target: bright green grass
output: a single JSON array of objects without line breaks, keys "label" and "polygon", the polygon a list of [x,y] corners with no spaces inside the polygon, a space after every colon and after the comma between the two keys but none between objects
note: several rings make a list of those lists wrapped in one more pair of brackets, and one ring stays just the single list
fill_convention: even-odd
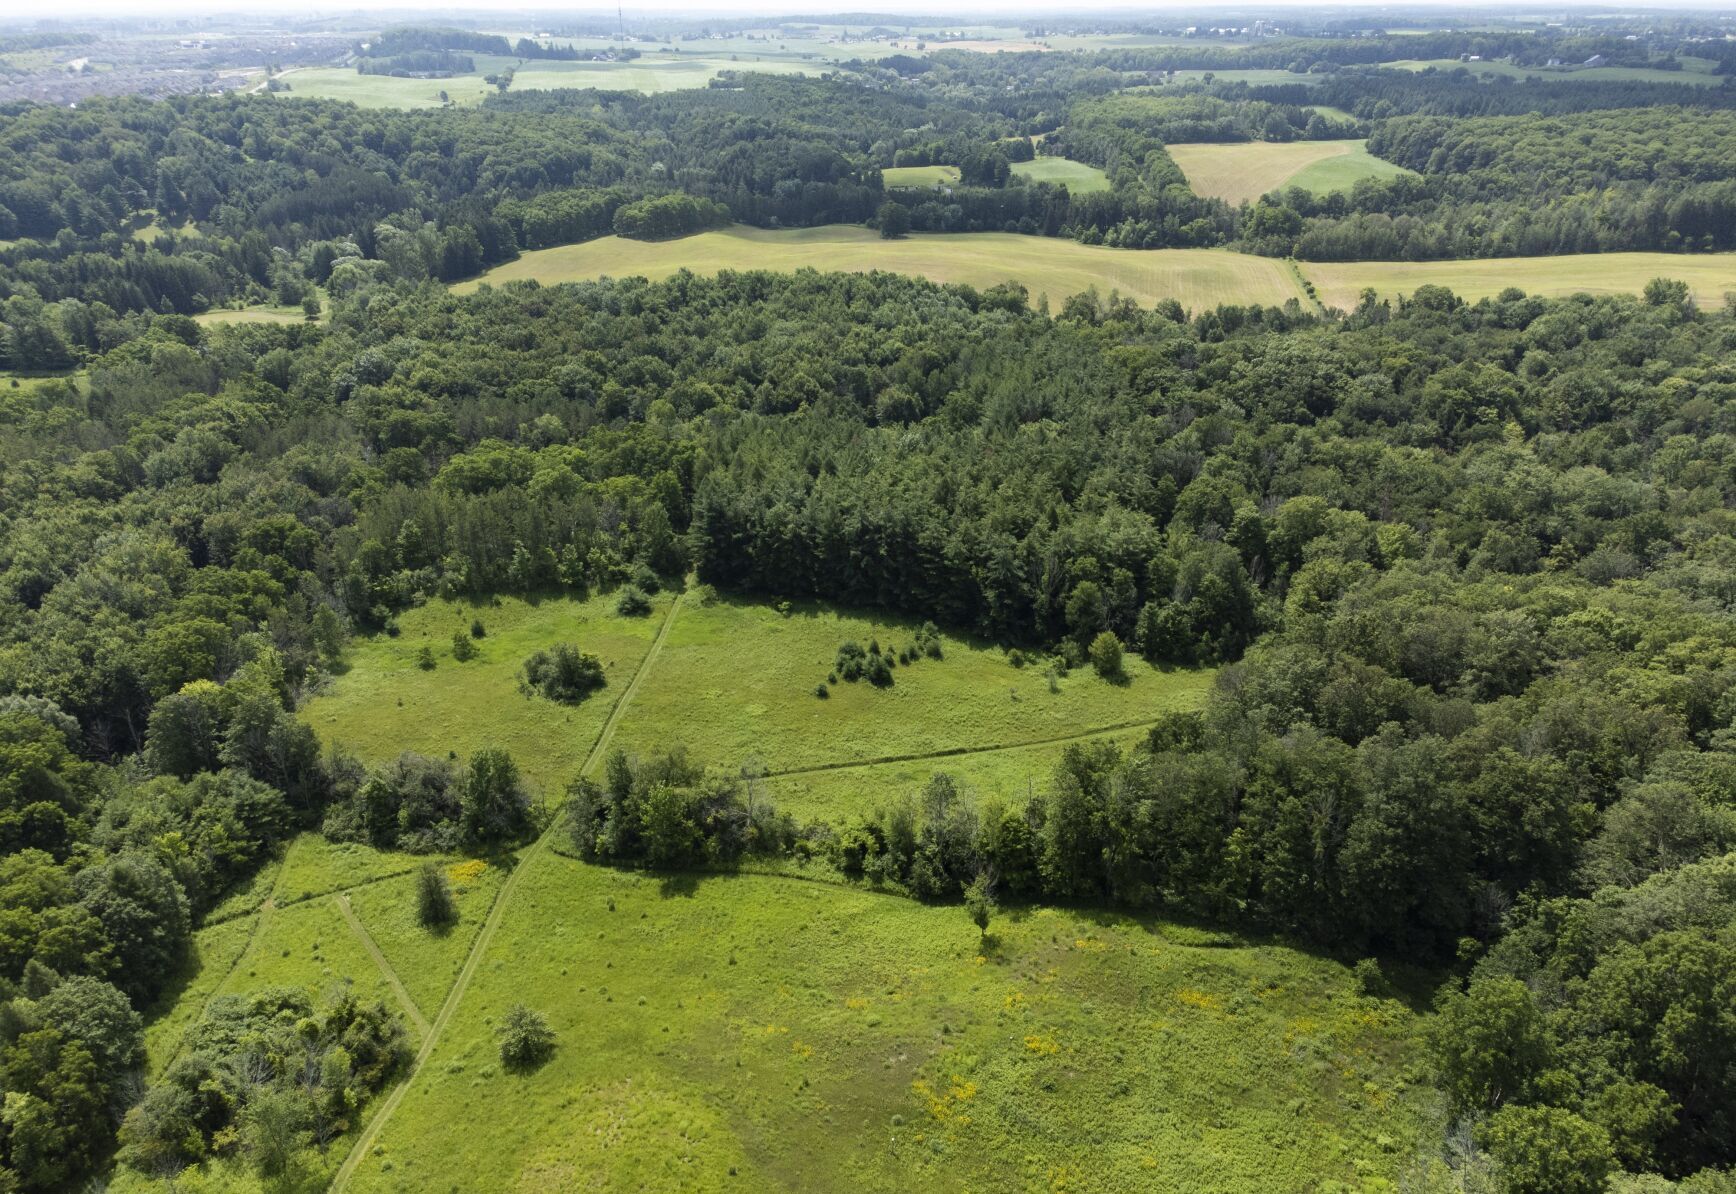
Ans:
[{"label": "bright green grass", "polygon": [[1382,64],[1386,67],[1420,72],[1432,66],[1442,72],[1464,69],[1482,78],[1503,77],[1514,79],[1537,78],[1547,81],[1646,82],[1707,86],[1720,85],[1722,77],[1698,70],[1665,71],[1651,68],[1610,66],[1591,68],[1581,66],[1556,68],[1536,67],[1521,67],[1498,61],[1463,62],[1456,59],[1403,60]]},{"label": "bright green grass", "polygon": [[[763,790],[776,808],[793,816],[799,824],[819,821],[837,825],[908,795],[920,803],[920,792],[935,774],[943,772],[955,778],[980,808],[992,799],[1019,808],[1031,797],[1047,792],[1055,766],[1068,743],[1054,742],[1028,746],[776,776],[765,781]],[[1109,741],[1124,749],[1145,736],[1142,729],[1109,732],[1071,740],[1082,742]]]},{"label": "bright green grass", "polygon": [[1110,190],[1110,183],[1106,174],[1100,169],[1064,158],[1051,156],[1040,156],[1028,162],[1019,162],[1012,165],[1012,173],[1029,180],[1067,185],[1070,193],[1079,194]]},{"label": "bright green grass", "polygon": [[795,605],[787,618],[768,605],[719,598],[705,606],[689,601],[678,610],[663,646],[617,726],[613,745],[640,752],[681,743],[697,761],[733,769],[754,760],[771,772],[984,747],[1013,745],[1153,719],[1172,709],[1197,705],[1211,681],[1209,671],[1160,672],[1130,655],[1126,684],[1107,684],[1087,668],[1073,670],[1052,694],[1041,667],[1014,668],[998,647],[943,635],[944,660],[923,659],[894,670],[894,684],[882,690],[864,681],[831,685],[829,699],[817,699],[813,690],[833,669],[838,645],[848,639],[885,648],[910,646],[917,624],[886,614],[855,615],[812,604]]},{"label": "bright green grass", "polygon": [[170,989],[156,1007],[149,1010],[144,1036],[148,1072],[158,1075],[179,1048],[183,1035],[199,1018],[207,1002],[228,979],[231,972],[250,942],[256,926],[255,917],[247,916],[208,927],[195,932],[184,980]]},{"label": "bright green grass", "polygon": [[1179,144],[1166,147],[1196,193],[1237,204],[1292,185],[1319,192],[1347,189],[1364,177],[1384,179],[1412,172],[1368,154],[1364,140]]},{"label": "bright green grass", "polygon": [[1345,310],[1353,310],[1363,287],[1372,287],[1383,296],[1408,295],[1424,284],[1445,286],[1469,301],[1492,296],[1511,286],[1532,294],[1553,297],[1582,292],[1597,294],[1638,293],[1652,278],[1663,277],[1686,281],[1701,305],[1722,305],[1726,293],[1736,291],[1736,253],[1690,254],[1623,252],[1619,253],[1423,262],[1298,263],[1302,271],[1316,285],[1321,303]]},{"label": "bright green grass", "polygon": [[[610,710],[649,647],[669,598],[660,594],[649,617],[627,618],[615,614],[613,594],[581,603],[560,597],[533,603],[503,597],[496,606],[437,601],[399,615],[400,636],[377,635],[351,644],[347,671],[304,707],[303,716],[326,740],[344,745],[368,762],[385,762],[408,750],[442,758],[452,751],[462,760],[481,747],[498,746],[510,751],[528,782],[556,800],[591,747]],[[576,706],[560,705],[519,693],[522,663],[533,651],[567,640],[602,658],[609,684]],[[487,630],[475,659],[461,664],[451,657],[453,631],[468,631],[473,618],[481,618]],[[422,645],[430,645],[439,664],[433,672],[421,671],[415,660]]]},{"label": "bright green grass", "polygon": [[932,165],[928,166],[898,167],[882,169],[883,186],[888,189],[897,188],[930,188],[958,183],[960,179],[959,167],[948,165]]},{"label": "bright green grass", "polygon": [[416,885],[419,877],[414,872],[348,892],[353,910],[387,959],[424,1017],[430,1021],[436,1016],[506,876],[501,867],[477,860],[457,863],[442,862],[450,877],[459,915],[458,923],[438,933],[422,926],[417,919]]},{"label": "bright green grass", "polygon": [[[1392,1177],[1409,1161],[1430,1121],[1430,1096],[1410,1083],[1416,1021],[1401,1006],[1358,998],[1348,969],[1311,954],[1117,915],[1035,910],[1000,917],[986,956],[962,911],[835,886],[753,875],[674,881],[596,868],[544,851],[533,858],[455,1016],[350,1185],[354,1191],[497,1190],[904,1190],[1292,1191]],[[553,1059],[528,1075],[501,1072],[493,1025],[518,1001],[544,1012],[559,1039]]]},{"label": "bright green grass", "polygon": [[477,59],[478,73],[440,79],[419,79],[359,74],[352,68],[335,67],[299,68],[285,71],[280,77],[290,90],[271,94],[287,99],[307,98],[345,100],[361,106],[404,110],[443,107],[440,95],[444,91],[452,103],[468,105],[478,103],[497,88],[484,82],[484,75],[494,72],[494,68],[482,69],[482,59]]},{"label": "bright green grass", "polygon": [[421,859],[413,855],[375,850],[361,844],[330,841],[316,833],[303,833],[289,845],[276,882],[274,901],[280,907],[408,871],[420,865]]},{"label": "bright green grass", "polygon": [[266,987],[287,986],[304,989],[317,1000],[339,985],[350,982],[361,999],[380,999],[397,1012],[397,1000],[386,980],[331,898],[319,898],[286,907],[263,910],[247,950],[215,993],[243,995]]},{"label": "bright green grass", "polygon": [[1343,109],[1327,105],[1309,105],[1309,110],[1319,114],[1329,120],[1348,122],[1352,122],[1356,119],[1353,114]]},{"label": "bright green grass", "polygon": [[1242,82],[1251,86],[1297,84],[1309,86],[1317,85],[1324,80],[1325,75],[1309,74],[1298,74],[1282,69],[1226,69],[1213,71],[1187,69],[1175,71],[1175,82],[1205,81],[1208,75],[1215,82]]},{"label": "bright green grass", "polygon": [[256,912],[273,894],[277,879],[282,869],[282,859],[272,859],[260,867],[250,876],[226,893],[223,899],[205,914],[203,924],[214,925]]},{"label": "bright green grass", "polygon": [[1300,287],[1280,261],[1216,249],[1125,250],[1080,244],[1072,240],[1000,233],[917,234],[889,242],[870,229],[848,224],[796,230],[764,230],[738,226],[668,241],[650,243],[613,237],[531,252],[452,289],[464,294],[480,286],[530,278],[546,283],[640,276],[660,280],[684,269],[703,275],[728,270],[892,271],[983,288],[1010,281],[1026,286],[1034,305],[1045,295],[1056,309],[1068,298],[1095,286],[1105,298],[1112,290],[1145,305],[1173,297],[1187,310],[1202,311],[1224,304],[1280,305],[1290,299],[1304,300]]}]

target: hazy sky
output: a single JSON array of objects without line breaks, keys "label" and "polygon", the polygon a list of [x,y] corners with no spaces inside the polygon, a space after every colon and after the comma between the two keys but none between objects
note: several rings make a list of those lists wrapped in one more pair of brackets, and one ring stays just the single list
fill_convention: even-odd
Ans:
[{"label": "hazy sky", "polygon": [[[744,16],[764,14],[813,14],[834,11],[905,13],[932,22],[952,15],[967,16],[1081,13],[1126,16],[1183,11],[1196,16],[1214,8],[1203,0],[1180,3],[1136,3],[1113,0],[939,0],[834,0],[830,4],[813,0],[621,0],[630,25],[634,16],[698,14]],[[384,10],[478,14],[614,14],[615,3],[527,3],[523,0],[470,0],[466,3],[419,0],[370,0],[352,4],[296,3],[291,0],[62,0],[52,5],[35,6],[28,0],[0,0],[0,23],[91,14],[185,15],[286,12],[304,18],[330,13],[350,15]],[[1257,11],[1281,11],[1286,8],[1380,8],[1412,12],[1422,7],[1500,9],[1534,13],[1540,9],[1535,0],[1507,4],[1424,0],[1395,3],[1389,0],[1228,0],[1223,10],[1241,17]],[[1663,8],[1736,9],[1736,0],[1631,0],[1620,7],[1630,10]],[[1577,9],[1606,7],[1601,5],[1575,5]]]}]

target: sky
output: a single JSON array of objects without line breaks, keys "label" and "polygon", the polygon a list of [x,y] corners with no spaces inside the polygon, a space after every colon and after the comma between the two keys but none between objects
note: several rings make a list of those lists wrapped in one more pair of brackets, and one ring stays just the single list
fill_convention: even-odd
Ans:
[{"label": "sky", "polygon": [[[998,14],[1014,17],[1073,13],[1127,16],[1147,15],[1159,20],[1166,11],[1199,14],[1213,7],[1203,0],[1180,3],[1136,3],[1114,0],[928,0],[834,0],[830,4],[813,0],[622,0],[629,22],[636,16],[817,14],[832,11],[904,13],[932,22],[960,15],[981,19]],[[614,3],[540,3],[524,0],[469,0],[462,4],[439,0],[366,0],[365,4],[295,3],[291,0],[60,0],[50,8],[33,6],[30,0],[0,0],[0,24],[33,17],[65,18],[86,15],[146,15],[150,16],[291,13],[299,17],[365,12],[410,11],[426,14],[542,14],[578,16],[614,13]],[[1243,14],[1255,10],[1280,12],[1287,8],[1325,8],[1388,9],[1412,13],[1421,8],[1501,10],[1534,13],[1539,9],[1536,0],[1510,4],[1419,0],[1398,4],[1387,0],[1232,0],[1230,7]],[[1736,9],[1736,0],[1629,0],[1622,9]],[[1605,7],[1600,5],[1576,5],[1577,9]]]}]

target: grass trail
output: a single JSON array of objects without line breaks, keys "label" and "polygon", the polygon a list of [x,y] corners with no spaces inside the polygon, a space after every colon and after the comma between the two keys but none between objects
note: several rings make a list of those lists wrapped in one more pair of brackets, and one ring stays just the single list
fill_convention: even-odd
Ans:
[{"label": "grass trail", "polygon": [[395,969],[381,951],[372,937],[354,913],[347,895],[340,893],[331,897],[347,923],[378,967],[421,1036],[426,1039],[432,1028],[402,982]]},{"label": "grass trail", "polygon": [[[363,1131],[335,1176],[329,1189],[334,1193],[345,1189],[363,1158],[367,1155],[434,1049],[439,1038],[452,1019],[495,934],[514,891],[533,859],[544,849],[561,822],[556,817],[524,853],[505,880],[449,994],[424,1036],[406,1077],[390,1093]],[[641,660],[631,681],[617,700],[578,774],[583,775],[602,757],[624,711],[662,647],[682,599],[678,594],[668,607],[653,643]]]},{"label": "grass trail", "polygon": [[926,753],[897,755],[815,764],[765,772],[767,778],[846,770],[892,764],[1010,751],[1040,746],[1059,744],[1101,736],[1118,731],[1143,728],[1157,724],[1161,719],[1143,719],[1096,727],[1060,735],[1015,742],[951,748]]}]

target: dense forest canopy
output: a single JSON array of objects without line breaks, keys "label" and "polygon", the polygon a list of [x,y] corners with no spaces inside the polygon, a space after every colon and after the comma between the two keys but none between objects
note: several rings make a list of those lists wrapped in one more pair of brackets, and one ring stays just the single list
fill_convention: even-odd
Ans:
[{"label": "dense forest canopy", "polygon": [[[1145,308],[1093,291],[1038,305],[1015,283],[980,289],[892,275],[744,272],[453,291],[442,285],[532,250],[605,236],[657,240],[737,221],[768,228],[905,220],[914,231],[1014,231],[1138,249],[1198,245],[1323,260],[1734,247],[1732,88],[1613,82],[1490,84],[1377,69],[1397,57],[1608,55],[1644,66],[1688,43],[1500,33],[1270,39],[1262,44],[991,55],[949,50],[798,79],[748,75],[685,93],[510,90],[472,108],[403,113],[262,95],[12,106],[0,113],[0,860],[0,1188],[74,1189],[116,1163],[164,1177],[239,1147],[280,1175],[284,1138],[329,1144],[410,1061],[408,1029],[387,1005],[276,987],[206,1002],[175,1057],[143,1080],[142,1026],[183,979],[194,933],[296,833],[417,854],[499,854],[551,829],[585,861],[672,869],[800,858],[838,881],[989,911],[989,897],[1171,911],[1352,958],[1397,957],[1441,989],[1428,1070],[1453,1129],[1414,1186],[1463,1190],[1488,1165],[1509,1191],[1728,1189],[1736,1142],[1736,315],[1661,277],[1634,295],[1541,299],[1513,289],[1471,304],[1436,286],[1336,313],[1302,305]],[[396,636],[400,616],[433,599],[606,594],[624,617],[691,583],[754,601],[820,600],[921,622],[903,652],[841,645],[843,682],[939,663],[941,628],[1113,684],[1126,652],[1160,668],[1218,667],[1204,707],[1144,724],[1137,743],[1070,742],[1043,790],[980,807],[945,773],[912,797],[875,792],[848,816],[797,821],[680,750],[612,758],[550,806],[504,750],[367,762],[325,745],[297,710],[342,668],[355,635]],[[1372,152],[1416,174],[1320,196],[1297,188],[1237,207],[1194,193],[1167,145],[1366,138]],[[526,694],[572,706],[615,681],[595,654],[563,641],[523,661]],[[499,35],[405,25],[367,42],[365,62],[413,64],[509,50]],[[1108,187],[1080,195],[1014,171],[1044,153],[1101,168]],[[1325,78],[1319,85],[1169,81],[1169,71],[1256,68]],[[306,308],[307,318],[208,323],[192,316],[237,301]],[[957,165],[957,185],[887,188],[884,170]]]}]

